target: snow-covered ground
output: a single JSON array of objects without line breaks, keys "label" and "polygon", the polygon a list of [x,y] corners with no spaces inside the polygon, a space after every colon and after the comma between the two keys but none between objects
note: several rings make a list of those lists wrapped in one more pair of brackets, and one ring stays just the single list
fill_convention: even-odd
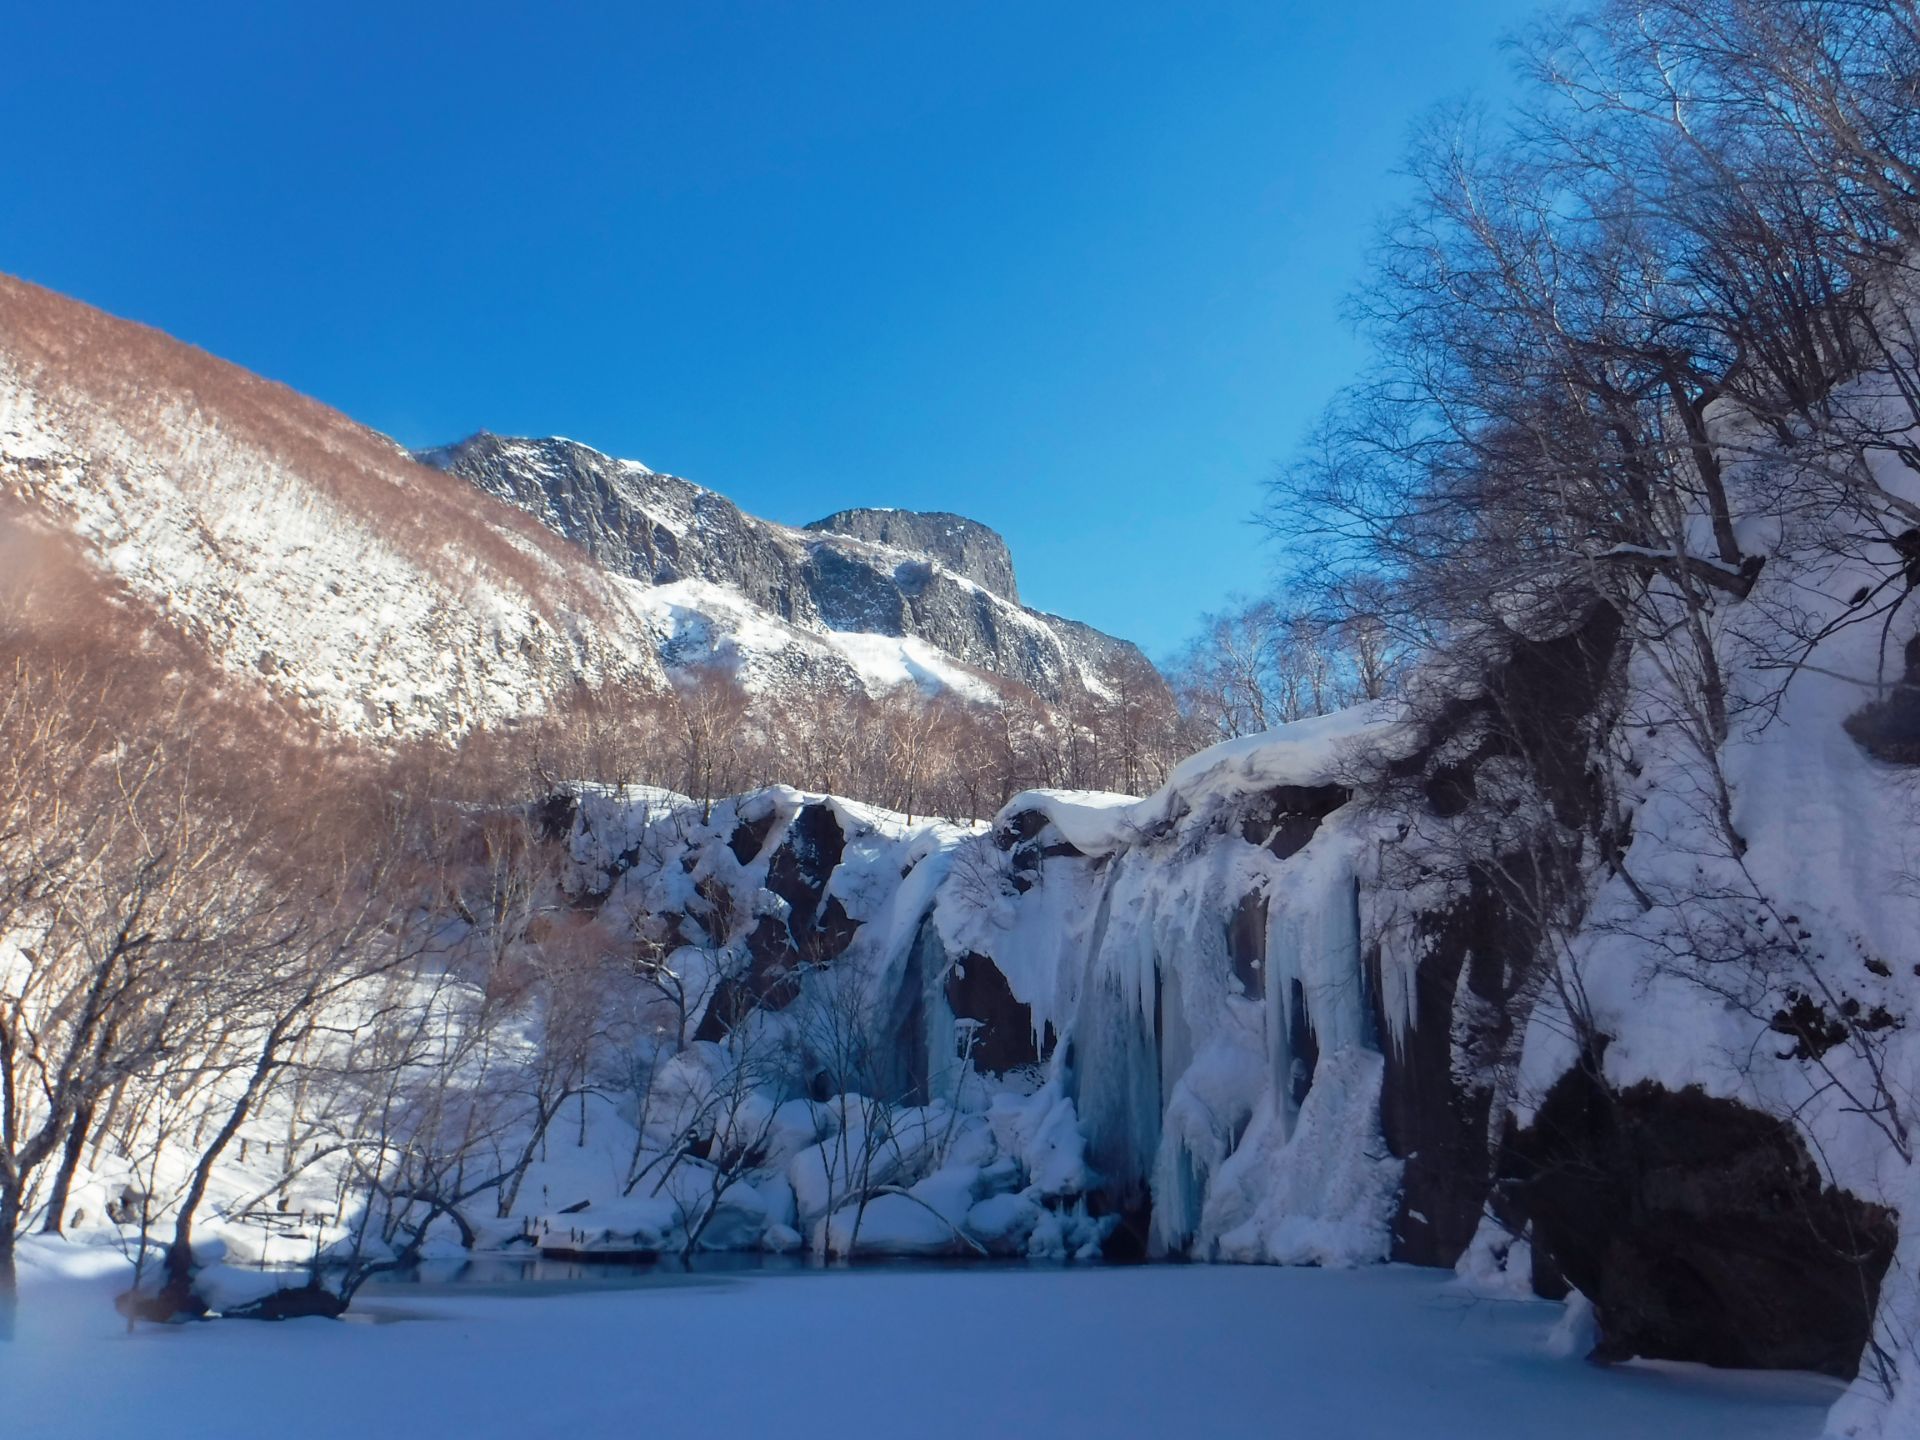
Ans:
[{"label": "snow-covered ground", "polygon": [[30,1272],[14,1342],[0,1345],[6,1434],[60,1440],[138,1432],[145,1440],[285,1440],[340,1435],[587,1440],[631,1434],[829,1436],[1229,1437],[1561,1437],[1565,1440],[1814,1437],[1839,1385],[1818,1377],[1637,1364],[1603,1370],[1553,1353],[1558,1304],[1473,1298],[1442,1272],[1386,1267],[1353,1271],[1214,1266],[1133,1268],[920,1270],[900,1268],[713,1276],[625,1289],[551,1293],[390,1289],[356,1307],[356,1318],[392,1324],[223,1322],[126,1332],[108,1302],[113,1276],[55,1279]]}]

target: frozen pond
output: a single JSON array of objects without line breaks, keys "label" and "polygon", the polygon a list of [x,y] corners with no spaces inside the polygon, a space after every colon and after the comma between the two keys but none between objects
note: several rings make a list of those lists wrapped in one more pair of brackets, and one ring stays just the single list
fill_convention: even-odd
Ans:
[{"label": "frozen pond", "polygon": [[628,1290],[725,1284],[756,1276],[885,1271],[938,1274],[964,1270],[986,1273],[1031,1270],[1029,1262],[1019,1259],[918,1259],[880,1258],[828,1264],[799,1253],[717,1252],[698,1255],[691,1264],[674,1256],[650,1262],[599,1261],[512,1254],[479,1255],[467,1260],[428,1260],[411,1269],[374,1276],[361,1290],[359,1309],[375,1308],[386,1298],[405,1302],[427,1295],[473,1296],[479,1294],[520,1298],[539,1298],[586,1291]]},{"label": "frozen pond", "polygon": [[1604,1369],[1550,1355],[1541,1345],[1559,1306],[1474,1299],[1451,1287],[1449,1274],[1398,1268],[1336,1272],[1248,1267],[1157,1266],[1080,1268],[924,1268],[549,1275],[515,1288],[477,1276],[385,1285],[356,1308],[363,1323],[213,1324],[125,1333],[108,1304],[108,1281],[42,1281],[23,1294],[18,1339],[0,1350],[8,1434],[62,1440],[137,1433],[144,1440],[387,1436],[591,1440],[651,1433],[820,1437],[1133,1437],[1455,1437],[1811,1438],[1839,1386],[1812,1376],[1738,1374],[1650,1364]]}]

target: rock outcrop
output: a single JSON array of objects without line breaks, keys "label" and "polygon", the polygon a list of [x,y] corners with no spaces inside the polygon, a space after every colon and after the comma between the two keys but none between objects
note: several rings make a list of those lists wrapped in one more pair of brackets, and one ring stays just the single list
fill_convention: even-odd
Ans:
[{"label": "rock outcrop", "polygon": [[975,520],[945,512],[921,512],[884,508],[861,508],[841,511],[805,526],[808,531],[843,535],[890,548],[928,555],[950,571],[1015,604],[1020,603],[1012,560],[1003,537]]},{"label": "rock outcrop", "polygon": [[1895,1250],[1895,1215],[1825,1182],[1802,1140],[1785,1121],[1691,1087],[1674,1092],[1648,1082],[1617,1090],[1598,1081],[1599,1063],[1589,1059],[1558,1081],[1531,1124],[1507,1144],[1507,1198],[1530,1222],[1536,1279],[1551,1293],[1559,1276],[1593,1300],[1600,1323],[1598,1359],[1642,1357],[1701,1361],[1720,1366],[1804,1369],[1851,1377],[1870,1336],[1879,1290]]},{"label": "rock outcrop", "polygon": [[26,550],[72,552],[104,606],[130,602],[245,688],[328,729],[384,739],[450,735],[539,713],[583,683],[657,689],[690,670],[719,665],[757,694],[884,693],[905,684],[990,699],[1002,676],[1051,700],[1161,683],[1135,647],[1087,627],[1021,607],[1005,542],[962,517],[851,510],[800,530],[748,516],[722,495],[564,440],[523,441],[484,435],[419,456],[322,405],[151,330],[0,275],[0,538],[15,573]]}]

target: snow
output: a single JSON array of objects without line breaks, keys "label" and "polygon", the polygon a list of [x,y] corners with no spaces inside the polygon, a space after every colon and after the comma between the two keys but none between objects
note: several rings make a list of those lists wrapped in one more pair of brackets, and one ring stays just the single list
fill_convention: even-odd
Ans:
[{"label": "snow", "polygon": [[821,639],[854,666],[870,693],[878,694],[912,685],[929,696],[949,692],[968,700],[993,704],[998,694],[980,675],[965,668],[935,646],[919,638],[829,630]]},{"label": "snow", "polygon": [[[997,697],[987,670],[1026,680],[1052,696],[1075,677],[1094,694],[1113,698],[1102,669],[1117,642],[1070,621],[1041,615],[953,570],[940,557],[835,532],[799,529],[745,514],[718,493],[632,461],[613,458],[562,437],[531,439],[488,437],[486,443],[525,480],[539,481],[531,495],[522,483],[483,486],[561,534],[584,539],[583,524],[555,495],[573,487],[579,466],[604,478],[630,515],[685,542],[670,574],[652,563],[634,570],[638,590],[660,592],[648,601],[668,667],[716,663],[733,669],[747,688],[764,693],[797,687],[852,686],[877,695],[911,683],[926,693],[956,692],[989,703]],[[915,630],[922,621],[872,612],[857,624],[849,613],[830,621],[805,595],[787,602],[749,601],[741,591],[713,580],[728,575],[740,544],[783,552],[798,566],[825,552],[851,554],[914,596],[935,572],[973,618],[941,633],[959,648],[952,654],[923,639],[886,633],[896,625]],[[459,469],[465,443],[422,451],[419,458],[442,469]],[[758,582],[747,580],[747,590],[762,595]]]},{"label": "snow", "polygon": [[[0,304],[29,315],[0,345],[0,480],[82,540],[101,568],[205,647],[231,672],[254,678],[334,729],[383,737],[444,734],[540,713],[578,681],[637,681],[652,689],[691,665],[723,665],[756,694],[846,688],[877,696],[904,687],[993,703],[997,685],[975,663],[1009,665],[1050,692],[1074,675],[1104,694],[1098,656],[1071,633],[915,553],[873,546],[903,562],[934,564],[979,607],[999,661],[967,648],[965,662],[923,639],[789,624],[735,590],[690,578],[655,587],[609,573],[555,533],[566,530],[553,506],[506,504],[438,472],[457,446],[421,452],[419,465],[393,442],[201,354],[21,285],[0,289]],[[720,497],[631,460],[608,460],[615,487],[646,521],[698,546],[703,503]],[[559,437],[499,440],[503,453],[533,475],[555,476],[558,452],[586,448]],[[820,535],[745,517],[756,532],[797,551],[821,543]],[[65,331],[95,332],[107,356],[71,354]]]},{"label": "snow", "polygon": [[1111,792],[1080,790],[1038,789],[1019,793],[1001,812],[1002,817],[1025,812],[1039,812],[1070,843],[1087,855],[1107,855],[1140,837],[1141,831],[1135,817],[1142,803],[1137,797]]},{"label": "snow", "polygon": [[[1716,574],[1724,578],[1723,584],[1730,588],[1745,579],[1739,566],[1726,563],[1712,553],[1713,543],[1705,517],[1700,516],[1681,528],[1688,532],[1697,532],[1694,537],[1698,543],[1679,547],[1650,547],[1636,544],[1620,543],[1589,554],[1586,560],[1596,562],[1611,559],[1627,559],[1651,562],[1680,562],[1689,570],[1710,580]],[[1529,633],[1523,626],[1515,624],[1518,633]]]},{"label": "snow", "polygon": [[[803,1029],[810,1005],[852,993],[870,1021],[925,998],[931,1105],[873,1110],[888,1136],[866,1164],[867,1111],[849,1128],[803,1102],[775,1117],[768,1163],[731,1185],[697,1157],[664,1166],[653,1186],[622,1194],[628,1156],[668,1155],[674,1119],[715,1085],[718,1048],[704,1042],[661,1064],[658,1114],[616,1115],[596,1100],[590,1145],[556,1146],[529,1174],[520,1213],[557,1249],[678,1249],[702,1222],[701,1245],[928,1255],[1091,1256],[1103,1235],[1084,1198],[1152,1199],[1150,1251],[1205,1259],[1341,1267],[1386,1259],[1401,1174],[1379,1131],[1384,1052],[1402,1056],[1420,961],[1401,921],[1438,911],[1445,880],[1391,891],[1371,859],[1391,837],[1356,805],[1329,816],[1303,851],[1283,856],[1241,833],[1239,806],[1267,790],[1352,784],[1361,758],[1406,756],[1421,737],[1397,706],[1379,702],[1224,743],[1187,759],[1151,797],[1047,789],[1014,797],[989,836],[784,789],[717,805],[709,821],[667,793],[588,794],[574,841],[573,896],[608,898],[591,921],[616,937],[631,920],[661,916],[696,1019],[721,976],[745,974],[749,929],[778,906],[760,856],[741,862],[723,842],[743,815],[772,816],[765,856],[808,802],[829,806],[848,842],[827,889],[861,930],[776,1026]],[[536,710],[578,671],[640,677],[717,662],[761,690],[820,673],[869,692],[989,693],[966,666],[913,638],[803,629],[699,579],[658,586],[598,577],[497,515],[484,528],[530,563],[524,569],[437,532],[424,547],[359,492],[333,492],[247,433],[218,430],[180,401],[125,418],[0,362],[0,469],[20,474],[126,584],[346,729],[426,731]],[[1797,1120],[1833,1181],[1902,1211],[1899,1259],[1882,1292],[1881,1340],[1908,1355],[1920,1322],[1920,1178],[1851,1097],[1873,1089],[1858,1057],[1836,1052],[1824,1077],[1760,1041],[1778,975],[1732,995],[1651,957],[1691,955],[1711,896],[1761,896],[1803,936],[1794,979],[1909,1016],[1911,936],[1920,931],[1915,777],[1870,760],[1841,727],[1878,683],[1877,625],[1838,630],[1773,710],[1749,709],[1779,677],[1756,668],[1785,608],[1827,622],[1881,572],[1853,561],[1796,559],[1791,534],[1741,516],[1742,541],[1771,552],[1750,600],[1711,617],[1735,687],[1735,732],[1722,751],[1732,821],[1750,843],[1743,858],[1718,853],[1697,760],[1658,710],[1675,702],[1652,641],[1634,655],[1635,724],[1618,726],[1606,758],[1634,823],[1625,866],[1660,903],[1644,911],[1622,880],[1598,878],[1588,923],[1566,948],[1618,1084],[1694,1085]],[[946,965],[989,956],[1040,1037],[1060,1037],[1043,1075],[949,1075],[964,1025],[942,1007]],[[1491,1124],[1526,1119],[1575,1054],[1550,989],[1499,1072]],[[219,1212],[272,1186],[274,1166],[247,1163],[245,1149],[220,1177],[205,1234],[232,1252],[204,1277],[209,1298],[239,1303],[259,1282],[241,1263],[280,1242]],[[1531,1273],[1529,1250],[1484,1230],[1461,1263],[1477,1294],[1514,1293]],[[1897,1431],[1870,1380],[1860,1382],[1829,1423],[1834,1435]],[[1894,1032],[1883,1052],[1895,1094],[1920,1082],[1920,1040]],[[1228,929],[1242,904],[1265,919],[1257,954],[1229,953]],[[1558,595],[1513,597],[1516,627],[1564,621]],[[86,1171],[76,1197],[95,1216],[126,1176]],[[368,486],[424,491],[430,478],[396,460]],[[1551,1346],[1576,1353],[1593,1317],[1574,1306]],[[1045,822],[1019,861],[999,843],[1030,816]],[[1379,1035],[1361,937],[1379,941]],[[994,598],[1009,626],[1053,634],[1034,616]],[[850,1209],[855,1170],[885,1189]],[[730,914],[726,934],[697,935],[696,915]],[[702,896],[711,881],[741,901],[728,912]]]},{"label": "snow", "polygon": [[[1731,470],[1736,508],[1759,479],[1759,513],[1735,516],[1742,547],[1766,559],[1745,602],[1720,602],[1705,620],[1730,682],[1730,735],[1717,749],[1727,817],[1743,844],[1731,845],[1716,819],[1723,801],[1683,722],[1685,701],[1673,682],[1689,663],[1662,635],[1642,636],[1629,661],[1630,712],[1609,738],[1609,760],[1632,828],[1622,876],[1600,874],[1583,924],[1560,961],[1606,1036],[1605,1073],[1612,1085],[1692,1086],[1792,1121],[1828,1181],[1900,1212],[1899,1248],[1882,1286],[1874,1341],[1906,1375],[1891,1407],[1869,1363],[1827,1424],[1834,1437],[1920,1434],[1913,1337],[1920,1332],[1920,1171],[1902,1155],[1872,1100],[1881,1081],[1897,1099],[1920,1085],[1920,1038],[1909,1023],[1917,995],[1913,937],[1920,932],[1919,774],[1874,760],[1843,726],[1901,667],[1901,647],[1914,632],[1910,608],[1884,629],[1873,606],[1854,607],[1854,594],[1881,594],[1893,556],[1855,558],[1806,516],[1766,505],[1768,440],[1728,448],[1747,457]],[[1507,1113],[1523,1124],[1577,1053],[1557,987],[1549,986],[1528,1019],[1515,1077],[1500,1080]],[[1869,1014],[1878,1006],[1895,1019],[1871,1045],[1839,1044],[1812,1063],[1764,1026],[1795,990]],[[1382,954],[1389,1016],[1405,1014],[1412,955]],[[1791,678],[1781,661],[1790,633],[1825,635]],[[1891,458],[1880,478],[1895,493],[1910,493],[1913,474]],[[1665,552],[1619,547],[1616,552],[1659,557]],[[1489,1257],[1470,1252],[1466,1262],[1481,1270]],[[1643,603],[1662,603],[1658,585]]]},{"label": "snow", "polygon": [[1384,1063],[1378,1054],[1351,1047],[1323,1059],[1290,1134],[1279,1125],[1277,1098],[1267,1096],[1243,1144],[1224,1162],[1202,1218],[1202,1242],[1220,1259],[1240,1262],[1342,1266],[1373,1261],[1388,1253],[1402,1165],[1389,1156],[1377,1122]]},{"label": "snow", "polygon": [[127,1332],[108,1302],[112,1279],[28,1280],[17,1340],[0,1348],[9,1433],[58,1440],[123,1433],[132,1415],[146,1440],[272,1435],[290,1440],[357,1434],[598,1440],[637,1433],[778,1435],[805,1440],[897,1429],[927,1439],[1310,1435],[1315,1440],[1458,1440],[1549,1435],[1568,1440],[1670,1440],[1685,1436],[1812,1440],[1837,1384],[1803,1374],[1743,1375],[1668,1364],[1599,1368],[1553,1354],[1549,1341],[1564,1307],[1540,1302],[1491,1302],[1461,1293],[1443,1273],[1389,1267],[1354,1273],[1231,1267],[1071,1269],[897,1269],[664,1277],[633,1289],[386,1287],[355,1307],[362,1322],[223,1323]]},{"label": "snow", "polygon": [[716,664],[731,671],[751,691],[777,690],[796,672],[836,676],[876,697],[911,685],[927,696],[950,692],[969,700],[992,702],[997,695],[987,680],[926,641],[910,636],[806,629],[775,617],[725,586],[690,578],[656,586],[612,575],[608,577],[642,618],[669,672]]},{"label": "snow", "polygon": [[[1194,754],[1174,767],[1160,796],[1181,798],[1196,809],[1200,800],[1213,796],[1245,794],[1279,785],[1312,786],[1338,782],[1361,749],[1372,755],[1410,746],[1415,735],[1404,719],[1398,701],[1374,701],[1283,725],[1268,732],[1225,741]],[[1161,803],[1162,812],[1171,813],[1171,806]]]},{"label": "snow", "polygon": [[1583,1294],[1575,1289],[1570,1295],[1564,1307],[1564,1313],[1549,1335],[1546,1344],[1548,1353],[1567,1359],[1582,1359],[1591,1353],[1598,1339],[1596,1315],[1592,1302]]},{"label": "snow", "polygon": [[1000,811],[999,821],[1030,810],[1043,814],[1059,833],[1085,855],[1109,855],[1202,809],[1277,786],[1317,786],[1339,783],[1361,754],[1390,756],[1408,749],[1416,737],[1395,703],[1381,700],[1291,723],[1266,732],[1220,742],[1181,761],[1157,793],[1142,800],[1105,792],[1034,790],[1017,795]]},{"label": "snow", "polygon": [[900,1193],[884,1193],[869,1201],[857,1216],[849,1207],[836,1213],[827,1225],[831,1248],[837,1253],[909,1256],[971,1253],[964,1227],[980,1184],[980,1167],[962,1164],[944,1167]]},{"label": "snow", "polygon": [[1049,1198],[1077,1195],[1087,1187],[1090,1173],[1085,1158],[1085,1142],[1072,1101],[1051,1087],[1026,1098],[1003,1094],[995,1097],[990,1117],[996,1136],[1009,1153],[1018,1156],[1032,1178],[1035,1194]]}]

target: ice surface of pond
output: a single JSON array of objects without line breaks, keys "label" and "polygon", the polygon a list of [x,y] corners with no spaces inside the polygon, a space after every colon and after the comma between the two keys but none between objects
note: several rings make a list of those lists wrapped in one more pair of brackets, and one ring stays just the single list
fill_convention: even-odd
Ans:
[{"label": "ice surface of pond", "polygon": [[906,1260],[890,1258],[857,1261],[852,1264],[823,1264],[803,1255],[756,1252],[717,1252],[698,1256],[692,1263],[673,1257],[650,1262],[576,1260],[523,1254],[484,1254],[468,1258],[425,1261],[407,1270],[382,1274],[367,1282],[360,1295],[364,1301],[377,1302],[383,1297],[416,1298],[423,1294],[487,1294],[504,1297],[534,1298],[581,1291],[626,1290],[728,1283],[756,1275],[788,1275],[829,1271],[943,1273],[959,1270],[1030,1270],[1026,1260],[981,1260],[973,1258]]},{"label": "ice surface of pond", "polygon": [[1604,1369],[1550,1355],[1542,1346],[1560,1306],[1471,1299],[1445,1273],[1392,1268],[1339,1272],[1248,1267],[892,1268],[551,1273],[510,1285],[481,1273],[387,1283],[356,1308],[375,1324],[229,1322],[126,1333],[108,1305],[109,1280],[33,1283],[22,1297],[18,1340],[0,1348],[8,1434],[62,1440],[137,1433],[145,1440],[367,1436],[596,1440],[645,1434],[767,1435],[787,1440],[946,1437],[1379,1437],[1415,1440],[1510,1437],[1811,1440],[1839,1386],[1817,1377],[1643,1365]]}]

